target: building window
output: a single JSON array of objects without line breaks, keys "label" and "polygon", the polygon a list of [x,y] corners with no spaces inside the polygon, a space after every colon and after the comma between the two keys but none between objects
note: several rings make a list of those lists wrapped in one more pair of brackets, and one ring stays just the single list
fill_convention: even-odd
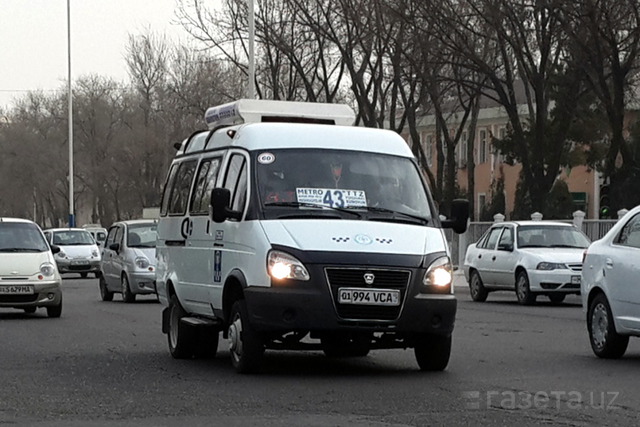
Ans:
[{"label": "building window", "polygon": [[458,163],[458,168],[465,168],[467,165],[467,133],[463,132],[460,140],[456,146]]},{"label": "building window", "polygon": [[479,155],[478,162],[479,164],[484,163],[487,161],[487,131],[485,130],[480,130],[479,133]]},{"label": "building window", "polygon": [[433,136],[434,135],[430,134],[426,136],[425,150],[425,154],[427,159],[427,163],[429,167],[431,167],[433,163]]}]

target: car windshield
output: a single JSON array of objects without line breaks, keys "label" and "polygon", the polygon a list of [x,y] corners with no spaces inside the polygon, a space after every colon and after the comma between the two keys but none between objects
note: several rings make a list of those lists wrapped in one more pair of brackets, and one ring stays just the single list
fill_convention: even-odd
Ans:
[{"label": "car windshield", "polygon": [[259,198],[266,218],[283,218],[321,216],[340,218],[426,223],[433,217],[426,190],[417,167],[411,159],[375,153],[313,149],[290,149],[256,153],[256,164]]},{"label": "car windshield", "polygon": [[544,225],[536,226],[520,226],[517,230],[517,239],[518,247],[522,248],[533,247],[544,247],[587,248],[590,242],[587,236],[573,227]]},{"label": "car windshield", "polygon": [[94,245],[96,244],[93,238],[89,232],[84,230],[66,230],[64,231],[58,231],[53,233],[52,244],[60,246],[83,245]]},{"label": "car windshield", "polygon": [[29,223],[0,222],[0,252],[44,252],[49,250],[49,246],[36,225]]},{"label": "car windshield", "polygon": [[128,229],[127,240],[127,244],[129,247],[148,248],[155,248],[157,235],[157,225],[153,222],[148,224],[140,224],[130,225]]}]

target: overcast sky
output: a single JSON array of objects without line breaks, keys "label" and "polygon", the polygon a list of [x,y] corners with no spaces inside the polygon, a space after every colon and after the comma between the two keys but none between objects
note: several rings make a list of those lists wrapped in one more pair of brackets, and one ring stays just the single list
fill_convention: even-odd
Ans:
[{"label": "overcast sky", "polygon": [[[0,0],[0,106],[7,108],[13,98],[23,96],[28,90],[44,90],[48,91],[64,88],[68,73],[67,62],[67,0]],[[163,34],[175,41],[185,37],[183,29],[172,23],[174,19],[175,0],[70,0],[71,20],[71,59],[72,80],[87,74],[96,74],[122,81],[127,80],[127,71],[124,58],[128,35],[151,32]],[[215,3],[219,0],[209,0]]]}]

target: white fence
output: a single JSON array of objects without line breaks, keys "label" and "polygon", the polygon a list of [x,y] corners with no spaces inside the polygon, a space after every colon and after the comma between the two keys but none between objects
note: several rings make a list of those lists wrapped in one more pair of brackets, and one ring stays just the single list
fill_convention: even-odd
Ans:
[{"label": "white fence", "polygon": [[[451,251],[452,261],[455,266],[461,268],[468,245],[476,242],[493,223],[504,221],[504,216],[500,214],[494,215],[494,222],[470,222],[466,232],[462,234],[456,234],[450,229],[446,229],[445,233],[448,239]],[[585,213],[581,211],[577,211],[573,213],[573,221],[569,220],[561,220],[561,222],[573,223],[576,227],[580,229],[593,241],[600,239],[610,230],[617,221],[617,219],[607,220],[584,220]],[[542,220],[542,214],[535,213],[530,216],[534,220]],[[618,219],[625,215],[628,211],[625,209],[618,211]]]}]

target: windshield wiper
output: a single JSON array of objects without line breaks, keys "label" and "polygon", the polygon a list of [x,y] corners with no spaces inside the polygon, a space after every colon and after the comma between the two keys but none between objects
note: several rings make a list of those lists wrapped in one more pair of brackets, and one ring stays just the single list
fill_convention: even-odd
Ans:
[{"label": "windshield wiper", "polygon": [[0,252],[41,252],[41,250],[36,248],[19,248],[15,247],[17,248],[0,248]]},{"label": "windshield wiper", "polygon": [[360,218],[363,216],[361,214],[349,208],[332,207],[324,205],[312,203],[304,202],[271,202],[263,205],[266,206],[289,207],[308,207],[322,209],[329,209],[341,212],[352,214]]},{"label": "windshield wiper", "polygon": [[568,248],[574,248],[585,249],[585,247],[584,246],[580,246],[565,244],[553,244],[549,246],[551,247],[555,247]]},{"label": "windshield wiper", "polygon": [[[365,209],[370,212],[387,213],[394,215],[401,215],[407,218],[410,218],[417,221],[421,224],[428,224],[429,220],[421,216],[411,214],[386,208],[380,207],[373,207],[367,206],[365,207],[358,207],[358,209]],[[383,218],[386,219],[393,219],[397,220],[400,218]]]}]

